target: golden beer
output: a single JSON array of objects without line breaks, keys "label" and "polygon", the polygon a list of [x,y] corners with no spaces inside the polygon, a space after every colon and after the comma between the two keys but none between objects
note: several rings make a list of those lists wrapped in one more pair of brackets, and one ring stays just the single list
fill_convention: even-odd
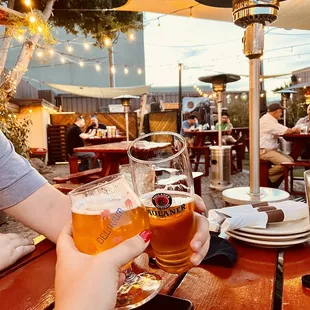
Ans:
[{"label": "golden beer", "polygon": [[140,206],[133,208],[126,208],[114,206],[114,209],[105,208],[105,204],[103,201],[101,210],[98,212],[98,205],[93,208],[88,204],[87,209],[76,209],[72,208],[72,215],[73,237],[75,244],[79,251],[87,254],[94,255],[98,253],[112,248],[123,241],[132,237],[138,234],[142,231],[149,228],[149,221],[148,216],[144,208]]},{"label": "golden beer", "polygon": [[191,268],[190,258],[192,251],[190,247],[190,243],[196,231],[196,225],[194,215],[194,200],[189,194],[184,192],[170,191],[159,192],[158,190],[141,196],[140,199],[146,208],[149,217],[152,234],[151,244],[155,254],[156,261],[160,268],[170,273],[183,273]]}]

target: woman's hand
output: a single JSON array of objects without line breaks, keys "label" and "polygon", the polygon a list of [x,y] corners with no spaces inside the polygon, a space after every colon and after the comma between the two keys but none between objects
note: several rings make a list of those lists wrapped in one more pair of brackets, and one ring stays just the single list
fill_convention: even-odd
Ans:
[{"label": "woman's hand", "polygon": [[115,308],[118,287],[124,282],[125,276],[121,271],[121,267],[124,266],[143,252],[149,243],[151,237],[151,233],[148,229],[138,235],[123,242],[111,249],[94,256],[89,255],[79,252],[72,239],[71,224],[65,227],[59,237],[57,244],[57,258],[55,288],[55,309],[60,310],[72,309],[79,310],[79,309],[106,310]]},{"label": "woman's hand", "polygon": [[32,252],[35,248],[32,241],[22,237],[19,235],[14,233],[2,234],[0,232],[0,271],[8,267],[24,256]]},{"label": "woman's hand", "polygon": [[201,197],[195,194],[195,216],[197,225],[197,229],[196,233],[190,243],[191,248],[194,253],[190,256],[191,263],[195,266],[199,265],[203,259],[206,255],[208,251],[210,243],[209,223],[206,217],[200,214],[206,211],[206,207]]}]

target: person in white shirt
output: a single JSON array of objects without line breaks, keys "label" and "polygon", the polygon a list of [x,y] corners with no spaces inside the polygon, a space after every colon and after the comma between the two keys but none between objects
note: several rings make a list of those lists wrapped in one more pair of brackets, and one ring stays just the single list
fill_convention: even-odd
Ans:
[{"label": "person in white shirt", "polygon": [[292,158],[286,154],[278,150],[278,137],[285,134],[300,133],[300,128],[296,127],[291,129],[278,123],[278,121],[281,117],[284,109],[282,105],[278,103],[274,103],[269,106],[266,114],[261,117],[260,122],[260,158],[264,160],[272,162],[273,166],[269,169],[268,173],[269,179],[269,186],[276,188],[282,183],[283,179],[284,169],[281,165],[282,162],[293,162]]},{"label": "person in white shirt", "polygon": [[[307,116],[304,117],[299,119],[296,124],[295,127],[299,127],[300,128],[306,126],[308,131],[310,128],[310,105],[308,105],[307,110]],[[301,159],[310,159],[310,144],[309,142],[305,144],[305,147],[302,153],[301,154]]]}]

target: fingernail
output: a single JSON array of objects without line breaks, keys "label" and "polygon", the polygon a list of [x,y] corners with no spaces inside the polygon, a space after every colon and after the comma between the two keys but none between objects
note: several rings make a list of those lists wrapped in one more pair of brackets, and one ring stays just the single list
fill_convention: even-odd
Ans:
[{"label": "fingernail", "polygon": [[144,241],[146,244],[151,238],[152,234],[151,230],[145,230],[143,231],[139,234],[140,236]]}]

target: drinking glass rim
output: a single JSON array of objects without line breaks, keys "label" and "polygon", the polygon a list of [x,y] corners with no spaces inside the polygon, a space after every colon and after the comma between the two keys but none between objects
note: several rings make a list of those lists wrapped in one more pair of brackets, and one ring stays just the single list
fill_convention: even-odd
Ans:
[{"label": "drinking glass rim", "polygon": [[304,171],[303,175],[306,176],[306,175],[310,175],[310,169],[305,171]]},{"label": "drinking glass rim", "polygon": [[[168,131],[156,131],[158,132],[149,133],[137,138],[130,144],[128,149],[127,152],[128,157],[132,160],[138,163],[147,164],[156,164],[165,162],[169,160],[171,160],[179,156],[185,150],[186,146],[186,142],[185,138],[181,135],[177,133]],[[178,137],[183,143],[183,145],[181,149],[175,154],[165,159],[155,160],[149,161],[138,159],[132,155],[130,151],[132,147],[133,147],[135,143],[147,137],[151,136],[155,136],[158,135],[168,135]]]},{"label": "drinking glass rim", "polygon": [[[77,188],[73,190],[67,195],[72,196],[73,196],[77,194],[84,194],[90,191],[98,188],[102,186],[102,185],[106,185],[111,183],[116,180],[120,178],[122,178],[127,182],[123,174],[119,173],[111,175],[110,175],[93,181],[82,185]],[[112,179],[103,183],[92,186],[93,185],[99,182],[104,179],[110,179],[108,178]]]}]

